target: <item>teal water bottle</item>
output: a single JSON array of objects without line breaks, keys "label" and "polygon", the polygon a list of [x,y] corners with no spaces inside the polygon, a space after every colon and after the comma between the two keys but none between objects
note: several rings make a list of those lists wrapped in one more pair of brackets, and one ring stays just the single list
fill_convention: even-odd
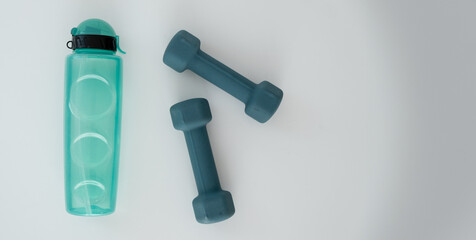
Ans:
[{"label": "teal water bottle", "polygon": [[73,50],[72,54],[68,55],[66,59],[65,86],[64,144],[65,162],[65,183],[66,209],[70,214],[83,216],[97,216],[110,214],[115,211],[120,141],[122,82],[122,58],[116,55],[117,50],[121,51],[118,45],[118,37],[112,27],[104,21],[99,19],[90,19],[83,22],[77,27],[71,30],[72,40],[67,43],[67,47]]}]

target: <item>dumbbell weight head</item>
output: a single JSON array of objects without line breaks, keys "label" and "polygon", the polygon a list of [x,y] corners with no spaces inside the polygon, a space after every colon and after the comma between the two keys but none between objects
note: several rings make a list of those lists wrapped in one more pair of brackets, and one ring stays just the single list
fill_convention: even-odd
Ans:
[{"label": "dumbbell weight head", "polygon": [[201,223],[213,223],[217,222],[222,221],[231,217],[235,212],[234,204],[232,199],[232,195],[227,191],[221,190],[216,192],[201,194],[194,199],[192,203],[194,210],[196,220]]},{"label": "dumbbell weight head", "polygon": [[170,112],[172,117],[173,125],[175,129],[183,131],[187,131],[201,127],[205,126],[212,118],[210,108],[207,100],[203,99],[190,99],[177,104],[171,107]]},{"label": "dumbbell weight head", "polygon": [[200,48],[200,40],[196,37],[184,30],[181,30],[173,37],[168,46],[164,54],[163,59],[164,63],[169,66],[173,69],[178,72],[182,72],[186,70],[189,62],[193,59]]},{"label": "dumbbell weight head", "polygon": [[280,104],[283,97],[283,91],[267,81],[263,81],[255,87],[250,98],[246,104],[245,113],[259,122],[263,123],[269,120],[273,115],[276,111]]}]

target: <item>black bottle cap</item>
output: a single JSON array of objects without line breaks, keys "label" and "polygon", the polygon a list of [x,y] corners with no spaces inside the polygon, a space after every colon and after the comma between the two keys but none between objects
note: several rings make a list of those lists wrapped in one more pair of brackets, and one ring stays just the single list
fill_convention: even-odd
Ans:
[{"label": "black bottle cap", "polygon": [[101,49],[106,50],[117,51],[117,46],[116,37],[101,35],[73,35],[72,40],[67,42],[67,44],[66,44],[68,48],[73,50],[78,49]]}]

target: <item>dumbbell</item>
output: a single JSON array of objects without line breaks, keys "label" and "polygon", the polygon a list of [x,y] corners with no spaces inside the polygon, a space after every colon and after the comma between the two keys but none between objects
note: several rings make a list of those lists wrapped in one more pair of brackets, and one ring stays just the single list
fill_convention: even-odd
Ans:
[{"label": "dumbbell", "polygon": [[163,62],[177,72],[182,72],[188,69],[227,92],[241,101],[246,104],[245,113],[259,122],[263,123],[270,119],[279,106],[283,96],[282,90],[267,81],[256,84],[246,78],[200,50],[200,40],[185,30],[180,30],[172,39],[167,47],[163,57]]},{"label": "dumbbell", "polygon": [[188,150],[199,195],[194,199],[192,203],[196,219],[199,223],[213,223],[225,220],[232,216],[235,211],[234,204],[230,192],[222,190],[219,180],[207,132],[206,125],[212,118],[208,102],[205,98],[194,98],[176,104],[171,107],[170,111],[174,128],[184,132]]}]

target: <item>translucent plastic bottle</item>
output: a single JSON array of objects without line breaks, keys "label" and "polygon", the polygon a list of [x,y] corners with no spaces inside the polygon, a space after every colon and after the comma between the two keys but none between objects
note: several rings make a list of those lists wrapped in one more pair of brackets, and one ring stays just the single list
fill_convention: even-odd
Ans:
[{"label": "translucent plastic bottle", "polygon": [[78,27],[71,30],[74,39],[66,44],[74,52],[66,57],[65,88],[65,123],[64,127],[65,178],[66,210],[71,214],[85,216],[97,216],[109,214],[115,211],[119,157],[121,114],[122,84],[122,59],[115,54],[118,47],[118,37],[111,26],[103,20],[97,19],[90,19],[81,23]]}]

